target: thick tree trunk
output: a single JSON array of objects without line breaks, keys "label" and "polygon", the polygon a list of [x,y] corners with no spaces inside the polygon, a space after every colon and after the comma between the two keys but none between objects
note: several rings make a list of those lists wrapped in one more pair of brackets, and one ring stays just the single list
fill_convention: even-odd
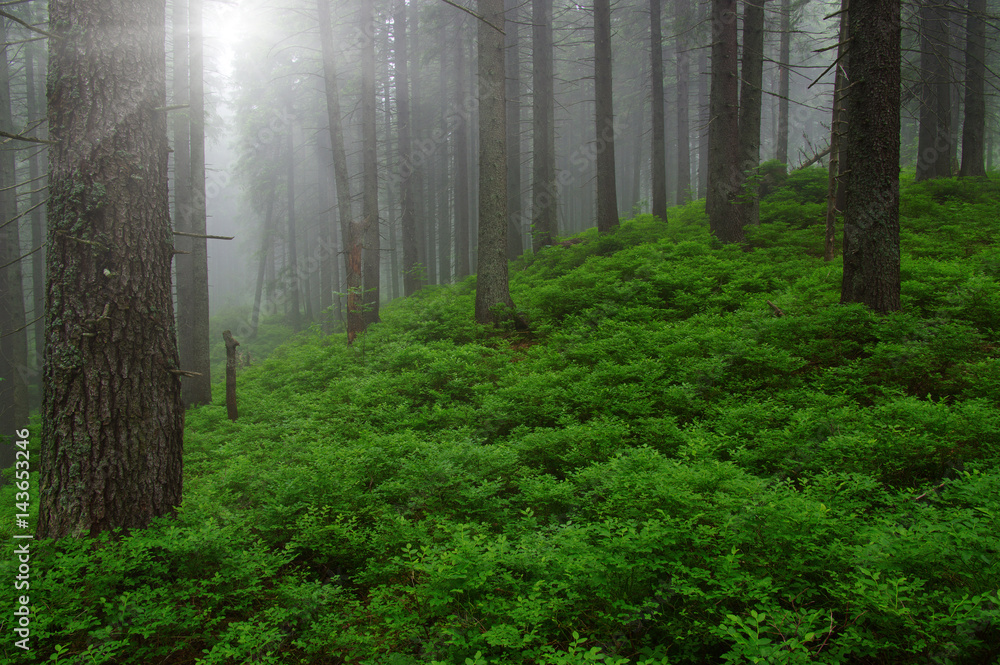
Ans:
[{"label": "thick tree trunk", "polygon": [[952,139],[951,134],[951,92],[948,23],[948,8],[939,0],[922,0],[920,11],[921,51],[920,63],[922,88],[916,181],[949,176],[951,172]]},{"label": "thick tree trunk", "polygon": [[[49,41],[48,114],[51,140],[49,242],[47,251],[46,338],[38,537],[86,536],[120,527],[144,528],[154,517],[171,513],[181,501],[183,413],[170,281],[172,251],[167,185],[167,154],[165,103],[164,3],[152,0],[51,0],[50,28],[58,38]],[[111,16],[124,29],[108,31],[107,20]]]},{"label": "thick tree trunk", "polygon": [[689,5],[689,0],[676,0],[675,13],[678,23],[677,34],[675,43],[677,62],[677,132],[678,136],[677,165],[677,203],[683,205],[692,199],[690,121],[689,115],[690,99],[690,58],[686,35]]},{"label": "thick tree trunk", "polygon": [[455,278],[460,281],[471,274],[469,235],[469,184],[470,176],[468,140],[469,123],[468,115],[465,111],[468,107],[468,66],[466,62],[465,29],[465,22],[460,20],[458,37],[455,41],[455,74],[456,88],[455,107],[458,111],[454,132],[455,169],[456,170],[454,216],[455,262]]},{"label": "thick tree trunk", "polygon": [[555,172],[554,89],[553,39],[552,32],[552,0],[532,0],[533,41],[532,46],[533,85],[532,91],[533,109],[533,161],[532,208],[533,248],[536,252],[545,246],[552,245],[558,234],[558,194]]},{"label": "thick tree trunk", "polygon": [[986,115],[985,92],[986,57],[985,40],[986,31],[985,18],[987,6],[986,0],[968,0],[967,33],[967,43],[965,55],[965,119],[963,131],[961,177],[985,177],[985,139]]},{"label": "thick tree trunk", "polygon": [[350,189],[345,146],[343,135],[335,55],[330,16],[330,0],[317,0],[317,4],[327,106],[328,124],[330,134],[343,248],[345,252],[345,286],[347,290],[347,321],[348,343],[352,342],[364,328],[359,299],[361,287],[360,244],[360,235],[352,218]]},{"label": "thick tree trunk", "polygon": [[505,0],[505,37],[506,101],[507,106],[506,127],[507,161],[507,205],[508,211],[507,256],[509,260],[514,260],[524,252],[523,240],[521,236],[521,222],[523,213],[521,203],[520,102],[520,57],[518,0]]},{"label": "thick tree trunk", "polygon": [[[0,152],[0,243],[0,306],[0,429],[0,468],[13,467],[15,450],[12,444],[15,430],[26,427],[28,418],[27,345],[26,318],[20,256],[22,255],[18,221],[13,221],[17,214],[15,175],[15,153],[10,147]],[[10,77],[9,64],[11,54],[7,45],[7,18],[0,18],[0,46],[3,52],[0,61],[0,129],[10,132],[14,130],[11,112]]]},{"label": "thick tree trunk", "polygon": [[[191,245],[192,290],[189,310],[180,310],[179,315],[191,317],[191,356],[189,360],[182,359],[182,369],[195,372],[196,376],[186,377],[183,386],[185,403],[188,407],[211,403],[211,379],[207,239],[193,237]],[[204,75],[202,0],[190,0],[190,141],[192,209],[190,220],[191,233],[202,235],[207,234],[207,216],[206,203]]]},{"label": "thick tree trunk", "polygon": [[743,181],[738,165],[739,151],[738,98],[739,80],[737,72],[738,61],[736,0],[712,0],[712,65],[709,136],[709,180],[706,207],[712,233],[723,243],[742,242],[744,237],[740,216],[734,203]]},{"label": "thick tree trunk", "polygon": [[652,145],[651,143],[652,204],[651,213],[663,220],[667,220],[667,187],[663,76],[662,32],[661,21],[661,0],[650,0],[650,33],[651,93]]},{"label": "thick tree trunk", "polygon": [[612,84],[611,13],[610,0],[594,0],[595,84],[595,100],[597,168],[597,227],[601,233],[609,232],[618,226],[619,221],[617,210],[617,190],[615,176],[614,126]]},{"label": "thick tree trunk", "polygon": [[374,32],[375,28],[372,0],[362,0],[362,31],[365,36],[362,43],[362,121],[364,252],[364,279],[363,318],[365,327],[379,321],[381,239],[378,201],[375,66]]},{"label": "thick tree trunk", "polygon": [[738,199],[742,225],[759,225],[759,196],[758,169],[760,161],[761,114],[763,75],[764,21],[764,0],[746,0],[744,7],[744,21],[741,84],[739,115],[739,169],[744,182]]},{"label": "thick tree trunk", "polygon": [[791,0],[781,0],[780,19],[778,112],[778,127],[776,151],[776,160],[784,164],[788,164],[789,113],[790,77],[791,37],[791,22],[792,4]]},{"label": "thick tree trunk", "polygon": [[848,68],[852,81],[848,96],[847,156],[849,164],[844,230],[844,265],[841,303],[860,302],[881,313],[898,310],[900,306],[899,182],[900,92],[900,0],[852,0],[849,19],[850,41]]},{"label": "thick tree trunk", "polygon": [[[506,128],[504,94],[504,36],[484,21],[478,21],[479,131],[479,226],[478,265],[475,310],[476,321],[483,324],[498,323],[509,320],[513,314],[513,302],[508,289],[507,237]],[[493,25],[503,25],[504,0],[478,0],[479,14]]]},{"label": "thick tree trunk", "polygon": [[847,158],[843,149],[847,126],[846,107],[846,90],[847,84],[846,65],[843,61],[848,38],[848,22],[849,0],[841,0],[841,7],[839,40],[840,46],[837,51],[837,58],[840,62],[836,67],[832,115],[826,224],[824,260],[831,261],[835,254],[835,232],[836,214],[843,211],[839,194],[844,191],[841,175],[845,172],[846,164],[841,160]]}]

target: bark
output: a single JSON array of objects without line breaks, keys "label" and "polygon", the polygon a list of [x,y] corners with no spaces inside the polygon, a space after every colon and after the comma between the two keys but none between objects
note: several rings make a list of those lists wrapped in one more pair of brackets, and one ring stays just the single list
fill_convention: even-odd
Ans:
[{"label": "bark", "polygon": [[351,195],[348,174],[346,153],[343,134],[337,77],[335,53],[330,16],[330,0],[317,0],[317,5],[327,107],[328,125],[330,136],[343,247],[345,252],[345,286],[347,290],[347,321],[348,343],[352,342],[363,328],[360,303],[358,299],[361,286],[360,249],[360,235],[352,218],[351,207]]},{"label": "bark", "polygon": [[877,312],[883,313],[900,309],[899,181],[900,91],[900,0],[852,0],[849,19],[851,44],[848,55],[848,69],[852,81],[848,96],[847,154],[849,165],[844,230],[844,266],[841,303],[861,302]]},{"label": "bark", "polygon": [[405,0],[398,0],[394,15],[395,70],[397,119],[399,151],[399,162],[398,177],[394,179],[399,184],[403,259],[402,265],[403,275],[403,292],[405,296],[413,295],[420,287],[417,250],[416,223],[414,213],[413,184],[411,178],[413,167],[409,83],[409,74],[406,5]]},{"label": "bark", "polygon": [[[841,178],[845,165],[841,159],[847,156],[841,148],[846,131],[846,112],[845,95],[847,84],[845,63],[841,62],[836,68],[832,116],[826,224],[824,260],[831,261],[835,254],[835,232],[836,214],[843,211],[837,193],[844,190]],[[837,61],[843,61],[848,35],[848,22],[849,0],[841,0],[841,6],[839,40],[840,46],[837,52]]]},{"label": "bark", "polygon": [[[18,221],[12,221],[17,215],[15,179],[15,152],[8,147],[0,152],[0,225],[0,265],[4,266],[0,271],[0,429],[0,468],[13,467],[15,452],[12,442],[15,430],[26,427],[28,418],[27,351],[28,346],[22,277],[20,236]],[[7,18],[0,18],[0,43],[4,52],[0,62],[0,129],[10,132],[14,130],[11,112],[10,78],[9,63],[11,54],[7,45]]]},{"label": "bark", "polygon": [[507,199],[508,227],[507,258],[512,261],[523,253],[524,247],[520,229],[522,214],[521,198],[520,105],[520,71],[519,16],[517,0],[505,0],[505,69],[507,114],[506,120],[507,168]]},{"label": "bark", "polygon": [[739,168],[743,182],[740,198],[741,225],[759,225],[759,194],[758,171],[760,159],[761,111],[762,101],[764,33],[764,0],[746,0],[744,7],[744,21],[741,84],[739,107]]},{"label": "bark", "polygon": [[[155,0],[53,0],[50,4],[50,28],[59,38],[49,40],[48,116],[51,141],[49,234],[47,253],[46,334],[38,538],[91,535],[117,528],[143,528],[155,517],[172,513],[181,500],[183,413],[171,294],[170,266],[173,250],[168,205],[166,114],[158,109],[165,106],[164,4]],[[108,16],[124,29],[108,31]]]},{"label": "bark", "polygon": [[689,114],[690,100],[690,56],[685,32],[688,28],[688,0],[676,0],[675,13],[678,18],[678,26],[676,39],[677,73],[677,133],[678,137],[677,182],[677,203],[683,205],[692,199],[690,124]]},{"label": "bark", "polygon": [[225,330],[222,334],[224,340],[226,351],[226,398],[227,414],[229,419],[235,423],[238,417],[236,390],[236,367],[237,363],[236,354],[236,347],[241,344],[233,338],[230,330]]},{"label": "bark", "polygon": [[650,27],[651,99],[652,143],[651,147],[652,203],[651,213],[663,220],[667,220],[667,187],[663,76],[662,32],[661,23],[661,0],[650,0]]},{"label": "bark", "polygon": [[470,170],[468,158],[468,115],[465,111],[468,94],[468,76],[465,49],[464,22],[460,22],[458,38],[455,42],[455,75],[456,87],[455,108],[458,115],[456,119],[454,132],[455,170],[456,174],[454,214],[455,264],[455,278],[460,281],[471,274],[469,238],[469,190]]},{"label": "bark", "polygon": [[553,244],[558,233],[557,211],[558,203],[558,192],[556,185],[554,111],[554,80],[552,14],[552,0],[532,0],[533,11],[532,20],[533,27],[532,54],[533,80],[532,94],[533,106],[533,158],[532,207],[533,247],[536,252],[543,247]]},{"label": "bark", "polygon": [[[295,187],[295,155],[294,124],[289,123],[287,127],[287,141],[285,155],[286,196],[286,213],[287,217],[286,240],[286,246],[288,265],[288,281],[290,294],[289,311],[289,324],[294,332],[299,332],[302,327],[300,289],[301,285],[298,270],[298,249],[296,224]],[[294,109],[289,103],[289,115],[294,117]],[[292,100],[292,92],[289,88],[288,100]]]},{"label": "bark", "polygon": [[[476,321],[483,324],[498,324],[513,317],[513,302],[508,289],[507,236],[506,129],[504,91],[504,37],[498,30],[480,20],[478,24],[479,120],[479,225],[478,266],[475,309]],[[497,27],[503,23],[504,0],[478,0],[479,14]]]},{"label": "bark", "polygon": [[742,183],[742,175],[738,167],[738,100],[736,0],[712,0],[712,67],[710,104],[708,186],[706,209],[709,218],[711,233],[724,243],[742,242],[744,237],[740,216],[733,203]]},{"label": "bark", "polygon": [[363,177],[364,269],[363,282],[364,288],[363,309],[363,319],[365,327],[379,321],[380,289],[381,238],[378,205],[378,195],[375,74],[374,19],[372,0],[362,0],[362,31],[365,36],[362,43],[362,131]]},{"label": "bark", "polygon": [[617,190],[615,176],[615,163],[612,84],[611,17],[610,0],[594,0],[595,84],[596,149],[597,183],[597,228],[602,233],[608,233],[618,226],[619,222],[617,211]]},{"label": "bark", "polygon": [[792,7],[791,0],[782,0],[780,22],[778,112],[778,128],[776,152],[776,160],[787,165],[789,157],[788,152],[789,124],[790,64],[791,52],[791,19]]},{"label": "bark", "polygon": [[985,43],[986,31],[985,18],[987,6],[986,0],[969,0],[966,29],[967,33],[967,43],[965,55],[965,118],[962,143],[962,159],[960,177],[985,177],[987,172],[985,166],[985,143],[986,113],[985,94],[986,54]]},{"label": "bark", "polygon": [[[190,359],[181,361],[183,369],[197,373],[183,381],[184,399],[188,407],[211,403],[211,379],[207,239],[192,237],[191,250],[192,291],[189,310],[181,309],[178,316],[190,318],[191,334]],[[189,10],[190,30],[190,142],[192,208],[190,219],[190,233],[203,235],[207,233],[205,150],[204,64],[203,49],[202,0],[190,0]]]},{"label": "bark", "polygon": [[952,139],[951,134],[951,89],[949,56],[948,11],[941,0],[923,0],[920,9],[921,52],[920,60],[921,90],[920,125],[918,139],[918,158],[916,172],[916,181],[949,176],[951,172]]}]

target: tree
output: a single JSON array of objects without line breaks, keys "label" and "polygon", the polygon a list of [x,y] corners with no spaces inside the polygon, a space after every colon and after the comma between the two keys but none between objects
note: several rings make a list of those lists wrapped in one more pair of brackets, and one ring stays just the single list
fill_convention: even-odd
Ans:
[{"label": "tree", "polygon": [[789,112],[791,40],[791,26],[792,0],[781,0],[780,19],[779,70],[778,132],[776,146],[776,159],[787,166],[788,156]]},{"label": "tree", "polygon": [[[190,356],[182,359],[183,369],[192,373],[186,376],[183,386],[185,403],[188,407],[211,403],[211,378],[207,239],[191,238],[190,248],[191,254],[190,300],[179,307],[178,316],[188,331]],[[190,233],[204,236],[207,232],[205,149],[205,121],[203,18],[203,0],[190,0],[189,9],[190,157],[190,208],[188,227]]]},{"label": "tree", "polygon": [[412,181],[411,177],[413,165],[409,84],[409,60],[407,33],[406,4],[405,0],[398,0],[395,10],[393,22],[394,26],[396,100],[398,132],[399,167],[398,181],[400,189],[402,242],[403,246],[403,290],[405,297],[413,294],[421,287],[417,271],[418,257]]},{"label": "tree", "polygon": [[900,306],[899,182],[901,78],[900,33],[900,0],[851,0],[849,19],[848,71],[851,79],[848,101],[847,159],[850,166],[847,176],[843,250],[844,264],[841,303],[860,302],[880,313],[898,310]]},{"label": "tree", "polygon": [[618,226],[617,193],[615,169],[614,132],[612,82],[611,21],[610,0],[594,0],[595,84],[595,99],[597,170],[597,227],[601,233],[609,232]]},{"label": "tree", "polygon": [[362,41],[362,122],[363,200],[364,251],[363,282],[364,291],[363,304],[363,319],[365,327],[379,321],[380,289],[380,265],[381,257],[378,197],[376,114],[374,23],[372,0],[362,0],[361,26],[364,37]]},{"label": "tree", "polygon": [[558,234],[557,217],[558,193],[556,187],[554,112],[554,80],[552,18],[552,0],[533,0],[532,5],[532,56],[533,78],[532,96],[533,104],[533,160],[532,225],[534,229],[533,247],[536,252],[543,247],[552,244]]},{"label": "tree", "polygon": [[825,242],[824,247],[824,260],[830,261],[834,258],[835,248],[835,224],[837,212],[842,212],[843,175],[846,170],[846,155],[842,148],[847,122],[845,99],[847,87],[846,65],[843,61],[848,39],[848,22],[849,0],[841,0],[839,40],[837,55],[831,127],[830,157],[828,169],[828,191]]},{"label": "tree", "polygon": [[[183,412],[174,326],[170,269],[173,250],[168,207],[165,99],[164,2],[155,0],[51,0],[50,7],[49,75],[48,114],[51,140],[49,230],[47,257],[46,331],[38,537],[89,536],[116,528],[143,528],[155,517],[171,513],[181,501]],[[108,31],[109,16],[121,29]]]},{"label": "tree", "polygon": [[692,191],[691,174],[691,146],[689,109],[690,103],[690,57],[688,52],[686,32],[688,20],[689,0],[676,0],[675,9],[676,22],[677,92],[677,135],[678,139],[677,182],[677,202],[681,204],[688,202],[691,198]]},{"label": "tree", "polygon": [[[287,224],[285,239],[285,244],[287,251],[287,262],[289,273],[289,283],[290,299],[289,322],[293,332],[299,332],[302,327],[300,293],[300,282],[298,272],[298,248],[296,228],[295,159],[295,141],[294,122],[288,122],[286,137],[285,163],[286,205]],[[295,117],[292,105],[293,93],[290,85],[288,91],[289,117]]]},{"label": "tree", "polygon": [[[17,216],[15,180],[15,152],[9,148],[0,152],[0,257],[0,428],[0,469],[12,466],[14,461],[14,446],[8,443],[8,437],[12,437],[15,430],[26,426],[28,414],[28,391],[26,379],[27,361],[27,338],[21,263],[21,247]],[[7,17],[0,19],[0,44],[4,52],[0,62],[0,129],[10,132],[14,129],[11,110],[9,59],[7,41]]]},{"label": "tree", "polygon": [[651,150],[652,160],[652,214],[663,220],[667,219],[666,151],[663,82],[662,30],[661,25],[661,0],[650,0],[651,85],[652,121],[652,146]]},{"label": "tree", "polygon": [[963,129],[962,158],[960,177],[986,177],[986,172],[984,160],[985,148],[986,107],[985,102],[985,81],[986,67],[985,30],[986,0],[969,0],[967,20],[967,44],[965,54],[965,121]]},{"label": "tree", "polygon": [[507,254],[508,260],[514,260],[523,253],[524,247],[520,229],[522,216],[521,190],[520,89],[520,54],[518,5],[517,0],[505,0],[505,68],[507,115],[506,114],[508,231]]},{"label": "tree", "polygon": [[744,184],[740,202],[741,225],[759,225],[759,190],[757,178],[760,155],[761,113],[763,75],[764,21],[764,0],[746,0],[744,6],[744,33],[742,56],[741,88],[739,104],[739,158],[738,167]]},{"label": "tree", "polygon": [[712,0],[712,52],[708,167],[708,193],[706,199],[706,210],[709,217],[711,233],[724,243],[743,242],[744,236],[740,217],[733,203],[742,183],[742,179],[738,164],[739,129],[738,116],[737,29],[736,0]]},{"label": "tree", "polygon": [[469,191],[470,176],[468,138],[469,127],[468,116],[464,111],[467,107],[469,68],[467,64],[464,23],[461,19],[457,27],[458,35],[454,43],[455,54],[454,59],[456,88],[455,108],[460,110],[455,123],[453,147],[456,179],[454,193],[454,228],[455,278],[460,281],[472,273],[470,258]]},{"label": "tree", "polygon": [[478,9],[482,19],[478,23],[479,125],[479,191],[479,228],[478,265],[475,310],[476,321],[483,324],[498,323],[512,317],[513,303],[508,288],[507,239],[507,206],[506,131],[504,93],[504,37],[494,26],[502,26],[504,13],[503,0],[478,0]]},{"label": "tree", "polygon": [[920,122],[918,140],[918,157],[915,180],[919,181],[951,175],[952,140],[951,135],[951,96],[950,49],[948,28],[949,12],[945,0],[922,0],[919,13],[921,34],[920,77],[922,82],[921,91]]}]

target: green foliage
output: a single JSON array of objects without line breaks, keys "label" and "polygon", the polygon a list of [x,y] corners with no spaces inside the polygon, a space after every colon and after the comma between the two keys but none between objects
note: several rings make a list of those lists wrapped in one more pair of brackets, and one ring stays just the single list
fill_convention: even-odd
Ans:
[{"label": "green foliage", "polygon": [[[996,344],[1000,257],[984,240],[997,232],[995,186],[949,181],[904,185],[903,311],[882,318],[859,305],[838,305],[841,268],[821,260],[825,171],[796,172],[762,203],[762,226],[750,230],[749,250],[712,245],[699,201],[671,211],[669,224],[642,214],[611,234],[584,233],[580,242],[524,256],[511,268],[513,300],[533,324],[530,334],[478,326],[472,319],[475,278],[393,303],[355,345],[308,330],[273,351],[239,376],[240,421],[229,422],[222,401],[188,412],[185,448],[185,503],[177,516],[130,535],[35,545],[31,591],[34,654],[62,663],[466,663],[470,665],[716,663],[980,663],[996,657],[1000,612],[997,520],[1000,513],[1000,365]],[[0,559],[0,574],[13,578],[15,561]],[[0,491],[6,511],[14,504],[7,486]]]}]

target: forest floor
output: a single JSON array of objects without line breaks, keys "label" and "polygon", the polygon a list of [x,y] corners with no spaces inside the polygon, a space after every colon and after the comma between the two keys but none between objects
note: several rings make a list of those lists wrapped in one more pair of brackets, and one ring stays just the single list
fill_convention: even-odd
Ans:
[{"label": "forest floor", "polygon": [[[798,171],[761,203],[762,226],[749,230],[749,248],[718,245],[709,238],[702,201],[671,209],[667,223],[641,215],[611,234],[583,233],[581,243],[546,249],[511,265],[511,296],[532,323],[530,333],[483,328],[473,322],[475,278],[384,306],[382,320],[348,348],[343,334],[324,337],[315,328],[278,345],[285,328],[266,321],[258,342],[242,341],[257,362],[239,375],[239,421],[228,421],[220,383],[213,404],[189,412],[185,442],[185,502],[177,517],[125,538],[35,544],[31,593],[36,656],[62,663],[616,663],[993,663],[1000,643],[1000,268],[1000,182],[948,180],[915,184],[904,178],[902,197],[902,311],[885,317],[839,302],[841,263],[823,261],[826,171]],[[0,575],[13,580],[16,561],[5,556]],[[12,663],[21,657],[8,638],[0,649]],[[13,511],[9,486],[0,493],[0,511]]]}]

